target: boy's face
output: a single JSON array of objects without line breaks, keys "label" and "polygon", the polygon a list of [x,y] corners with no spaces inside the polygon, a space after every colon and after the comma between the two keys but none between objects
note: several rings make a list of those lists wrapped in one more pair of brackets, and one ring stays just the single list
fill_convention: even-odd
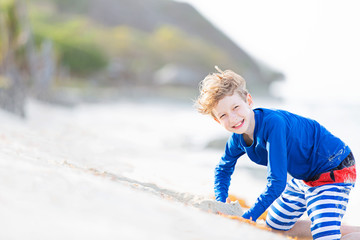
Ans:
[{"label": "boy's face", "polygon": [[254,123],[254,114],[252,110],[253,103],[252,98],[250,94],[247,95],[247,100],[246,102],[242,99],[240,95],[235,93],[230,96],[226,96],[218,102],[218,104],[214,107],[213,112],[215,116],[217,121],[228,131],[240,134],[246,134],[252,137],[253,133],[255,124]]}]

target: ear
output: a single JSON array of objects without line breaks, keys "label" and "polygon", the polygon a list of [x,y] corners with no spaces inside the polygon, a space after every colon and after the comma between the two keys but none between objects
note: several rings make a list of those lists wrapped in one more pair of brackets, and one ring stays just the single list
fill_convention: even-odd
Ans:
[{"label": "ear", "polygon": [[253,107],[254,103],[252,97],[250,93],[248,93],[246,98],[247,102],[247,104],[251,107]]}]

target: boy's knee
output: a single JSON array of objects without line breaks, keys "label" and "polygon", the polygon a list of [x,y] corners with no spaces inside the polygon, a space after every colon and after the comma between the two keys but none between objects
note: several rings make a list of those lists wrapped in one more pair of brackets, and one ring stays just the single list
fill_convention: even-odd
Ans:
[{"label": "boy's knee", "polygon": [[266,225],[272,229],[274,230],[283,231],[287,231],[291,229],[294,225],[295,223],[284,222],[279,219],[276,218],[270,214],[268,214],[266,218]]}]

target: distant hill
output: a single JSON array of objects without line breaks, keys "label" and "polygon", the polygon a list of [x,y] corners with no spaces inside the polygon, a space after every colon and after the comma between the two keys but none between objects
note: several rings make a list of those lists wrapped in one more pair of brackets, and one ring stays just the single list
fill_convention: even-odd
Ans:
[{"label": "distant hill", "polygon": [[[88,0],[87,12],[91,18],[106,25],[114,26],[124,24],[146,31],[153,31],[158,27],[164,24],[168,24],[173,25],[192,35],[203,39],[219,47],[224,50],[235,59],[240,66],[246,66],[246,68],[242,68],[244,77],[255,82],[268,83],[284,78],[282,74],[263,65],[256,61],[248,54],[221,31],[214,26],[193,7],[186,3],[167,0],[148,0],[144,1],[124,0]],[[222,63],[213,63],[220,65]]]},{"label": "distant hill", "polygon": [[[70,14],[79,14],[84,15],[101,25],[110,27],[123,26],[128,26],[146,32],[151,33],[162,26],[167,25],[175,26],[177,28],[191,36],[205,41],[227,53],[233,60],[237,71],[246,78],[248,82],[254,83],[257,87],[261,86],[266,92],[270,83],[274,81],[282,80],[283,74],[257,61],[253,58],[243,49],[237,45],[222,32],[214,26],[195,9],[190,5],[186,3],[169,0],[81,0],[74,1],[70,0],[48,0],[54,2],[61,13]],[[209,72],[216,71],[210,66],[206,66],[206,71],[203,66],[194,76],[203,76]],[[218,65],[224,69],[228,68],[233,66],[222,65],[222,62],[213,62],[212,65]],[[42,0],[33,0],[37,2]]]}]

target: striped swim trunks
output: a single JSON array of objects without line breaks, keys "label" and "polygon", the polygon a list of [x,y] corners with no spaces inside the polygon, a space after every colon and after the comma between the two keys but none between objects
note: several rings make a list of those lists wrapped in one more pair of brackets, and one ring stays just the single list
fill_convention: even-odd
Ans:
[{"label": "striped swim trunks", "polygon": [[306,182],[302,180],[294,179],[290,180],[281,196],[270,206],[266,221],[267,225],[274,229],[286,231],[291,229],[297,221],[303,214],[306,211],[311,221],[311,231],[313,239],[322,240],[332,240],[341,238],[340,228],[342,219],[346,211],[347,204],[349,199],[349,194],[355,183],[356,178],[355,161],[351,152],[348,157],[337,167],[325,173],[321,174]]}]

